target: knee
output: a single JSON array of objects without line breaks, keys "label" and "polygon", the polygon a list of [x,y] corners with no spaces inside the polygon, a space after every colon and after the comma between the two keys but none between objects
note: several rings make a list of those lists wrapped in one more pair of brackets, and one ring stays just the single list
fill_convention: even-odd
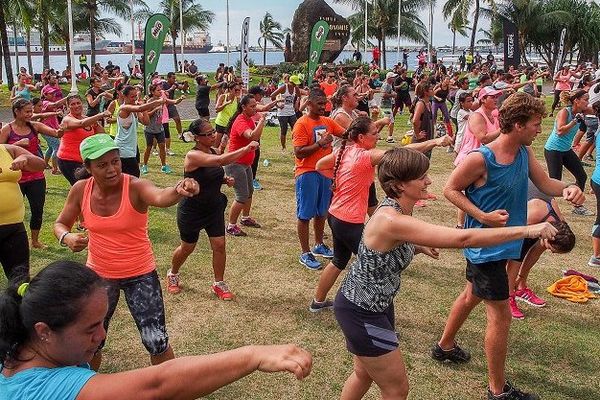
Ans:
[{"label": "knee", "polygon": [[211,248],[214,253],[224,254],[226,250],[225,245],[225,241],[224,236],[223,238],[215,239],[211,240]]},{"label": "knee", "polygon": [[179,250],[183,255],[188,256],[193,252],[196,246],[196,243],[183,243],[179,246]]},{"label": "knee", "polygon": [[142,342],[144,346],[148,352],[151,356],[158,356],[166,352],[169,348],[169,339],[166,331],[159,329],[147,329],[142,331]]},{"label": "knee", "polygon": [[393,400],[403,400],[407,399],[409,390],[409,386],[407,380],[402,382],[398,382],[395,386],[385,389],[387,390],[382,390],[382,398],[388,400],[386,399]]}]

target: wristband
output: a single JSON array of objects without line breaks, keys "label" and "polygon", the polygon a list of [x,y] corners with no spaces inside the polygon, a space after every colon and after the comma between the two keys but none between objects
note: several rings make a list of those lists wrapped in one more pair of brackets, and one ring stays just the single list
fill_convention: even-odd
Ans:
[{"label": "wristband", "polygon": [[66,231],[62,233],[59,239],[59,245],[63,247],[67,247],[67,246],[64,242],[65,237],[72,232],[69,231]]}]

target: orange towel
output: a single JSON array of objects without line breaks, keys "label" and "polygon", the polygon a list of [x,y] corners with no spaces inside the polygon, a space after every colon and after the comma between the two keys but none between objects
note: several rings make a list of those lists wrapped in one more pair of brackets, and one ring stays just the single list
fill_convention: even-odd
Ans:
[{"label": "orange towel", "polygon": [[549,287],[547,289],[548,292],[557,297],[560,297],[572,302],[583,303],[587,302],[588,299],[597,297],[588,290],[588,286],[586,280],[579,276],[567,276],[557,281]]}]

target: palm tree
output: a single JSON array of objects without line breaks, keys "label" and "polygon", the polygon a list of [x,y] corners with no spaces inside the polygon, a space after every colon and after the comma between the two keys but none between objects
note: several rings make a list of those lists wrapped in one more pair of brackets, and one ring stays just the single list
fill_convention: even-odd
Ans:
[{"label": "palm tree", "polygon": [[468,22],[463,14],[459,12],[454,12],[449,23],[448,22],[448,27],[453,34],[452,48],[452,52],[454,55],[455,49],[456,37],[456,33],[458,33],[465,38],[467,35],[467,30],[471,28],[468,27]]},{"label": "palm tree", "polygon": [[443,16],[447,19],[453,16],[456,11],[466,20],[470,10],[473,9],[473,24],[471,28],[470,48],[470,52],[473,53],[475,44],[476,36],[478,29],[478,24],[481,8],[481,2],[484,1],[489,5],[491,9],[495,9],[495,0],[447,0],[443,7]]},{"label": "palm tree", "polygon": [[503,26],[501,18],[499,14],[490,11],[492,16],[491,17],[491,22],[490,27],[488,30],[481,28],[479,30],[483,37],[476,42],[479,44],[493,45],[498,53],[498,47],[503,40],[504,36]]},{"label": "palm tree", "polygon": [[104,13],[113,15],[123,19],[129,19],[133,10],[131,10],[131,4],[135,7],[147,8],[147,6],[143,0],[83,0],[83,4],[87,11],[87,18],[89,26],[91,53],[91,65],[95,64],[95,45],[97,33],[96,21],[100,18],[100,13]]},{"label": "palm tree", "polygon": [[[263,49],[263,65],[266,65],[266,52],[267,42],[269,42],[279,49],[282,49],[283,47],[284,34],[281,32],[282,26],[279,22],[275,21],[270,13],[266,12],[265,16],[263,18],[260,22],[259,26],[260,32],[260,37],[258,38],[258,42],[259,46]],[[261,46],[261,39],[263,43]]]},{"label": "palm tree", "polygon": [[0,37],[2,44],[2,50],[7,78],[8,89],[11,90],[14,85],[14,80],[11,61],[10,54],[7,30],[6,15],[6,3],[0,4]]},{"label": "palm tree", "polygon": [[[202,30],[208,30],[215,18],[215,13],[209,10],[205,10],[201,5],[196,3],[196,0],[181,0],[182,4],[183,25],[187,31]],[[180,4],[180,0],[161,0],[158,12],[165,14],[170,20],[170,34],[172,42],[172,50],[174,65],[174,71],[178,70],[176,46],[176,40],[179,34],[180,22],[180,14],[179,10]],[[146,8],[135,13],[133,18],[139,21],[145,21],[153,12]]]},{"label": "palm tree", "polygon": [[26,41],[25,41],[27,53],[28,69],[29,73],[33,73],[32,59],[31,54],[30,42],[31,30],[34,24],[35,12],[35,2],[31,0],[20,0],[18,1],[12,1],[8,2],[8,11],[14,22],[14,28],[20,28],[25,32],[26,36]]},{"label": "palm tree", "polygon": [[[398,14],[398,0],[373,0],[372,4],[368,3],[367,8],[369,19],[367,29],[367,33],[368,37],[375,37],[378,41],[378,46],[381,50],[382,54],[383,68],[386,68],[387,60],[385,48],[386,46],[386,38],[397,36]],[[420,0],[402,0],[401,6],[400,27],[400,36],[416,43],[426,43],[427,39],[427,30],[425,26],[418,16],[419,11],[429,4]],[[348,17],[348,21],[351,29],[351,34],[355,43],[364,42],[364,14],[365,0],[334,0],[334,2],[350,5],[358,12]]]}]

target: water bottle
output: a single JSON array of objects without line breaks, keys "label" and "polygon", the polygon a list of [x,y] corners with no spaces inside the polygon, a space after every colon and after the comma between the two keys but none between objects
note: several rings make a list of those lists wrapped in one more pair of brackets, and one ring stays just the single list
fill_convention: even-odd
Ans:
[{"label": "water bottle", "polygon": [[270,164],[270,160],[265,158],[263,162],[264,167],[266,167],[270,166],[271,162]]}]

